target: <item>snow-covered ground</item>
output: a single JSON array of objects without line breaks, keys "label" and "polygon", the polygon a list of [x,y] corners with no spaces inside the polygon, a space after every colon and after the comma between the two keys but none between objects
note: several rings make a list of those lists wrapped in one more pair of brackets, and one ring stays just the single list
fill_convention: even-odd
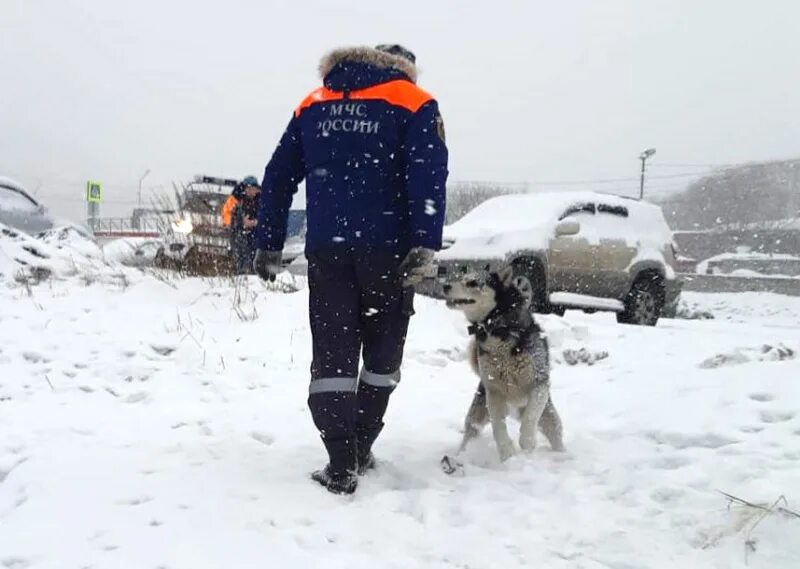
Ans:
[{"label": "snow-covered ground", "polygon": [[364,478],[354,498],[334,497],[308,480],[307,473],[323,464],[323,453],[306,408],[310,348],[305,291],[289,294],[270,292],[253,279],[236,288],[230,281],[162,280],[145,276],[116,284],[55,281],[32,288],[0,288],[0,567],[4,569],[131,568],[472,568],[794,568],[800,567],[800,520],[775,513],[758,522],[753,510],[729,508],[719,489],[754,502],[771,503],[784,494],[792,510],[800,510],[800,359],[800,299],[765,294],[707,295],[686,293],[686,303],[714,314],[714,320],[663,320],[656,329],[617,325],[609,314],[541,318],[552,343],[554,399],[565,422],[568,453],[551,453],[546,446],[500,465],[488,432],[466,453],[464,477],[443,475],[438,460],[458,444],[460,425],[476,383],[464,361],[467,336],[462,318],[431,299],[419,298],[408,342],[403,380],[395,396],[377,449],[381,467]]}]

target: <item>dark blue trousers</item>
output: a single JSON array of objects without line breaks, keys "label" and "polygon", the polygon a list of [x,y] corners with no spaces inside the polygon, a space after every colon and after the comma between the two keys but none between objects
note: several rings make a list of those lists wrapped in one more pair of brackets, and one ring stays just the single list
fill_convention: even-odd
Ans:
[{"label": "dark blue trousers", "polygon": [[401,257],[389,251],[349,251],[317,251],[307,253],[310,296],[309,312],[313,344],[313,354],[308,405],[329,455],[331,470],[336,474],[355,470],[359,462],[365,460],[383,426],[383,418],[391,394],[400,379],[400,369],[410,316],[413,312],[413,289],[402,287],[397,271]]}]

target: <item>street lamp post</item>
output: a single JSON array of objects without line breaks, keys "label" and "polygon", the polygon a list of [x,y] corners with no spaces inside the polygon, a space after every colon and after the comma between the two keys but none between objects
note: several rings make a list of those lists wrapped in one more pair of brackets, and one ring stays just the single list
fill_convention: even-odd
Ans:
[{"label": "street lamp post", "polygon": [[149,175],[151,169],[147,169],[140,178],[139,180],[138,191],[138,205],[141,209],[142,203],[142,184],[144,179]]},{"label": "street lamp post", "polygon": [[643,199],[644,191],[645,171],[646,167],[646,160],[651,157],[656,153],[656,148],[648,148],[641,153],[639,157],[641,161],[640,191],[639,199],[642,200]]}]

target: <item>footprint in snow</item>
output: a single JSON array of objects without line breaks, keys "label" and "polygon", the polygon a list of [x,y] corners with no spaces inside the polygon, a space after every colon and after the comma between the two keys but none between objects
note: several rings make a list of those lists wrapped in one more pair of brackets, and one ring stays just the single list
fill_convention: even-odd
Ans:
[{"label": "footprint in snow", "polygon": [[665,470],[676,470],[689,464],[690,462],[687,458],[679,456],[667,456],[663,457],[660,457],[653,462],[653,467]]},{"label": "footprint in snow", "polygon": [[759,402],[769,402],[774,400],[775,396],[769,393],[754,393],[749,396],[751,400]]},{"label": "footprint in snow", "polygon": [[420,362],[430,366],[440,367],[442,368],[447,366],[450,360],[447,358],[440,355],[424,353],[419,355],[416,359]]},{"label": "footprint in snow", "polygon": [[36,352],[30,351],[22,352],[22,357],[28,362],[34,364],[42,362],[44,363],[48,363],[51,361],[42,355]]},{"label": "footprint in snow", "polygon": [[2,564],[2,567],[6,569],[26,569],[31,566],[30,562],[25,559],[17,557],[7,557],[0,560],[0,564]]},{"label": "footprint in snow", "polygon": [[146,496],[141,496],[134,498],[121,500],[117,502],[118,505],[139,506],[147,503],[152,501],[152,497]]},{"label": "footprint in snow", "polygon": [[786,422],[792,420],[795,416],[793,412],[770,411],[762,411],[760,415],[762,422],[770,424]]},{"label": "footprint in snow", "polygon": [[132,394],[127,397],[125,401],[128,403],[138,403],[144,401],[148,398],[148,393],[144,392],[138,392]]},{"label": "footprint in snow", "polygon": [[177,350],[174,346],[152,344],[150,347],[153,351],[162,356],[168,356]]},{"label": "footprint in snow", "polygon": [[665,504],[674,502],[682,498],[685,493],[683,490],[676,488],[661,488],[654,491],[650,494],[650,498],[654,501],[660,504]]},{"label": "footprint in snow", "polygon": [[466,357],[466,353],[463,349],[457,348],[448,348],[444,349],[438,349],[437,352],[452,361],[457,362],[463,361]]},{"label": "footprint in snow", "polygon": [[251,438],[260,443],[266,446],[270,446],[275,442],[275,438],[273,436],[266,433],[254,431],[250,433]]},{"label": "footprint in snow", "polygon": [[659,444],[666,444],[680,450],[691,448],[698,448],[715,449],[734,444],[741,442],[740,441],[720,435],[712,433],[708,433],[693,435],[680,433],[658,432],[650,432],[647,436]]}]

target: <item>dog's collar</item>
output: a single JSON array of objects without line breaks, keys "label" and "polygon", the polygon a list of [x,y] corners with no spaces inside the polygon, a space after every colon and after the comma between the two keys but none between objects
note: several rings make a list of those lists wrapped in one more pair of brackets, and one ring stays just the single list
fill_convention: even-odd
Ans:
[{"label": "dog's collar", "polygon": [[[501,328],[503,328],[507,331],[511,331],[506,327],[496,327],[492,325],[499,312],[498,308],[494,308],[482,321],[471,323],[468,327],[468,334],[476,336],[477,341],[485,341],[489,335],[499,335],[495,333]],[[504,333],[507,339],[508,334]]]},{"label": "dog's collar", "polygon": [[476,336],[476,339],[481,342],[486,340],[488,333],[486,326],[482,323],[474,323],[469,325],[467,329],[469,334]]},{"label": "dog's collar", "polygon": [[479,322],[470,324],[467,329],[469,334],[475,336],[478,342],[483,342],[487,340],[488,336],[493,336],[505,341],[512,337],[517,340],[511,350],[512,355],[517,355],[523,351],[529,342],[531,337],[538,328],[534,320],[525,328],[518,331],[512,330],[510,326],[494,325],[494,317],[497,310],[493,310],[484,320]]}]

